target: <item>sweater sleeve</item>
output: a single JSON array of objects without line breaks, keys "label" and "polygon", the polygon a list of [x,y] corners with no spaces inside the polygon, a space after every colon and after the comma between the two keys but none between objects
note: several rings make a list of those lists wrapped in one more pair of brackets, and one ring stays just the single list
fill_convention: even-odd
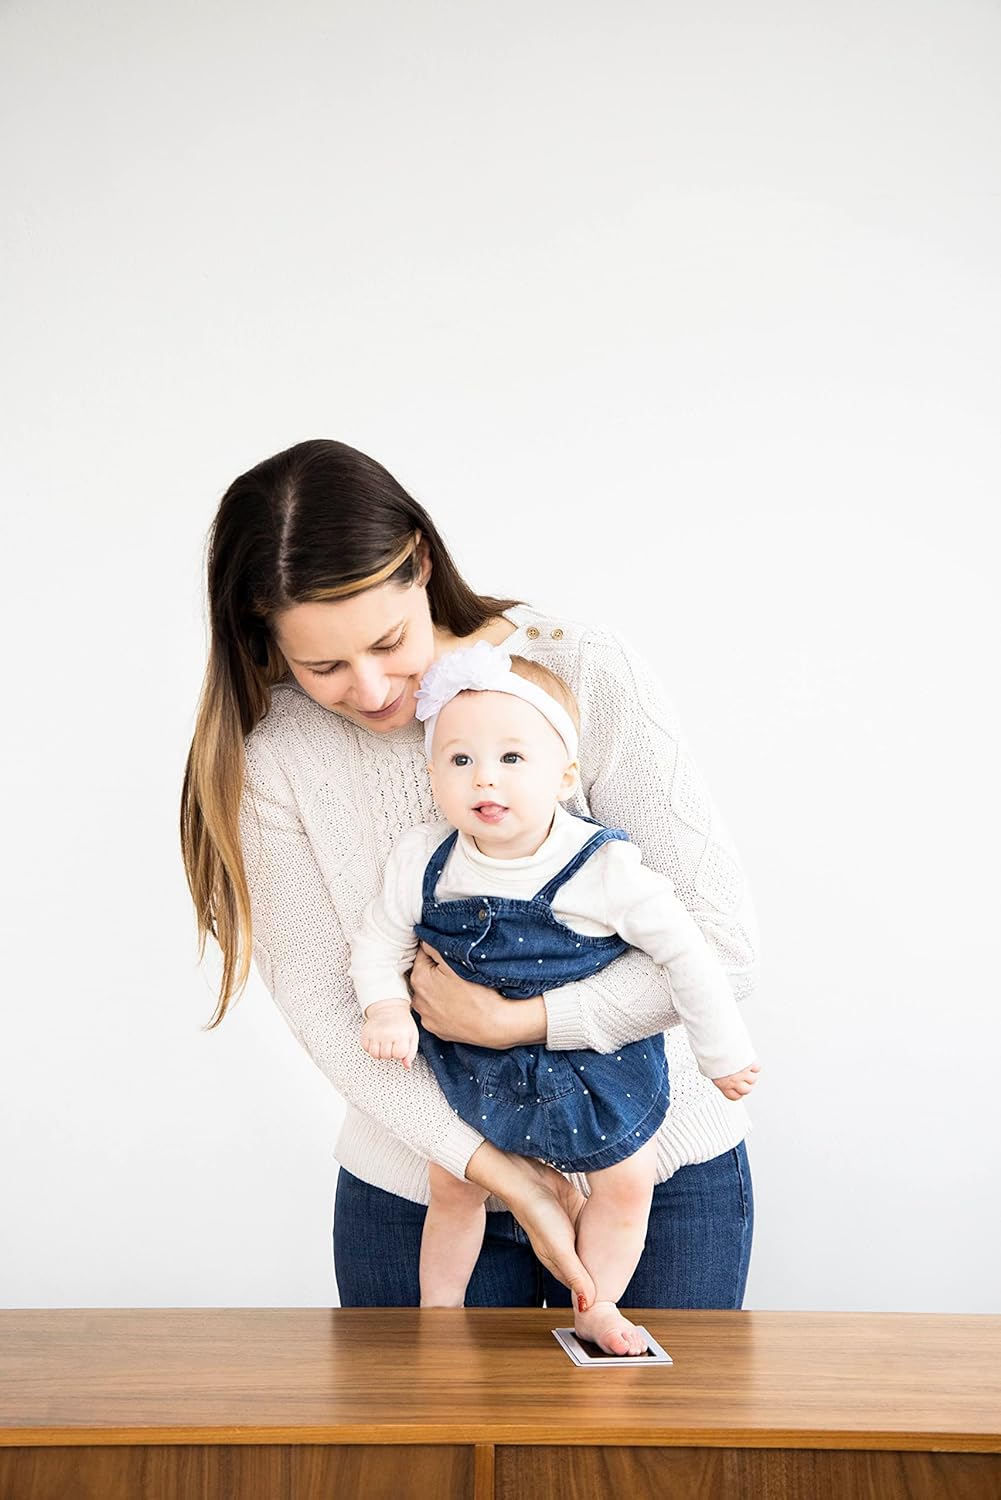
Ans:
[{"label": "sweater sleeve", "polygon": [[[592,815],[607,825],[623,828],[640,850],[645,866],[669,879],[678,898],[717,957],[736,1000],[746,999],[754,988],[757,966],[756,918],[746,882],[728,834],[683,741],[674,714],[653,674],[633,652],[607,632],[590,630],[581,640],[578,694],[582,719],[581,768],[583,789]],[[679,1024],[668,972],[643,952],[632,951],[589,980],[569,984],[547,994],[548,1045],[557,1049],[588,1048],[604,1052]]]},{"label": "sweater sleeve", "polygon": [[420,1055],[409,1070],[369,1056],[361,1046],[362,1017],[349,974],[350,949],[313,849],[299,819],[292,787],[263,742],[247,741],[245,786],[241,811],[241,831],[246,871],[251,891],[254,959],[263,980],[296,1038],[346,1101],[392,1132],[411,1149],[463,1179],[466,1165],[483,1138],[456,1116]]}]

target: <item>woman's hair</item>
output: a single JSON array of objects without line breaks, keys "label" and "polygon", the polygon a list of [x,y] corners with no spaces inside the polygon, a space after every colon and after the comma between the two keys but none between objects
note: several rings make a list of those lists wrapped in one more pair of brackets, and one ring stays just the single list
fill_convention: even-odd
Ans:
[{"label": "woman's hair", "polygon": [[432,567],[427,590],[432,623],[462,638],[519,601],[477,595],[463,580],[430,517],[379,463],[340,442],[316,440],[300,443],[264,461],[236,479],[223,496],[208,538],[209,657],[182,789],[180,821],[182,856],[197,915],[200,961],[210,933],[224,955],[220,994],[209,1028],[218,1024],[249,976],[251,952],[251,905],[240,840],[240,810],[244,776],[244,739],[269,710],[272,686],[288,669],[272,633],[275,615],[297,603],[340,599],[386,582],[408,587],[420,577],[419,539],[426,543]]}]

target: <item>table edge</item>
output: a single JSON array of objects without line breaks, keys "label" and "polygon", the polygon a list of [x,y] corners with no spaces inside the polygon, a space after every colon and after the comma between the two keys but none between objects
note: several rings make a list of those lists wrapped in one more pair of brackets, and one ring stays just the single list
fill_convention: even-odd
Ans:
[{"label": "table edge", "polygon": [[350,1424],[284,1427],[181,1426],[165,1427],[8,1427],[0,1429],[0,1449],[22,1447],[177,1446],[302,1446],[307,1445],[350,1446],[470,1446],[482,1444],[498,1447],[669,1447],[983,1453],[1001,1453],[1001,1432],[924,1432],[881,1430],[866,1432],[840,1430],[707,1428],[693,1427],[652,1428],[590,1427],[579,1434],[522,1426],[515,1430],[488,1424],[423,1423],[418,1426],[388,1423],[377,1428]]}]

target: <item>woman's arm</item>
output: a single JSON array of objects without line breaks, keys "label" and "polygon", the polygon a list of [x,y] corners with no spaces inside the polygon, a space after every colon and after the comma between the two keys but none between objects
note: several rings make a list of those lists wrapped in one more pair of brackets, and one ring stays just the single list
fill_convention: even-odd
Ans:
[{"label": "woman's arm", "polygon": [[422,1058],[417,1057],[412,1070],[367,1056],[361,1045],[362,1016],[349,975],[350,949],[311,844],[298,817],[291,788],[263,742],[252,740],[247,747],[247,783],[240,820],[246,873],[251,888],[254,956],[261,976],[295,1036],[345,1099],[381,1124],[420,1155],[437,1162],[461,1178],[483,1138],[455,1115]]}]

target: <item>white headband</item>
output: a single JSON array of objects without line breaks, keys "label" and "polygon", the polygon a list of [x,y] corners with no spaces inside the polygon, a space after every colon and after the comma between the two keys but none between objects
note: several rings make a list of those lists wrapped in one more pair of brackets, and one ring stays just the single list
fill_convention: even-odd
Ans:
[{"label": "white headband", "polygon": [[438,716],[444,706],[462,691],[471,690],[503,692],[522,699],[540,711],[564,741],[570,761],[576,761],[578,752],[578,736],[571,717],[562,706],[542,688],[511,670],[511,655],[501,646],[495,646],[480,640],[476,645],[448,652],[432,664],[424,676],[417,692],[416,717],[425,723],[425,750],[430,760],[434,731]]}]

